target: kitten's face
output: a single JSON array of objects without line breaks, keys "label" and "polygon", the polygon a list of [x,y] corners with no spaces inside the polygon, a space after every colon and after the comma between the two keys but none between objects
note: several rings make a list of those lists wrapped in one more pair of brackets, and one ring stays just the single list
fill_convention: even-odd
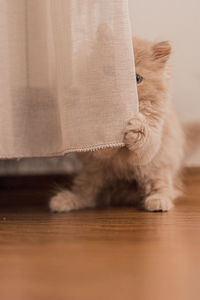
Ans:
[{"label": "kitten's face", "polygon": [[[171,52],[171,48],[169,42],[154,43],[135,37],[133,40],[134,53],[135,57],[136,77],[138,90],[138,94],[140,103],[140,110],[143,110],[143,105],[151,105],[157,101],[161,101],[161,99],[166,91],[166,64],[169,58]],[[146,101],[146,104],[142,103]]]}]

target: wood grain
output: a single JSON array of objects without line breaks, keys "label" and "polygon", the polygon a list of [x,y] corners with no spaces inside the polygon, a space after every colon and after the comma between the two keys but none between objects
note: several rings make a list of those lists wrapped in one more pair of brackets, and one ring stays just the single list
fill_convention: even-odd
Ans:
[{"label": "wood grain", "polygon": [[[118,300],[173,299],[179,300],[200,299],[200,169],[189,169],[185,176],[186,196],[178,200],[175,208],[170,213],[151,213],[125,207],[82,211],[65,214],[52,214],[47,210],[46,201],[50,185],[54,182],[64,182],[62,177],[57,177],[2,178],[0,198],[1,203],[0,216],[0,300],[7,300],[48,300],[101,300],[114,299]],[[34,198],[38,198],[36,202],[38,206],[33,205]]]}]

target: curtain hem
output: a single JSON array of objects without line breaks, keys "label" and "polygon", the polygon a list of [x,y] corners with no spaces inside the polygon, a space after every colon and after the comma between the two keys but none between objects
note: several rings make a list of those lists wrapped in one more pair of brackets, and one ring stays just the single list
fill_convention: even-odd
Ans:
[{"label": "curtain hem", "polygon": [[86,146],[82,148],[72,148],[66,149],[62,151],[45,154],[32,155],[22,154],[18,156],[6,156],[0,155],[0,160],[11,159],[15,159],[32,158],[40,158],[51,157],[55,157],[64,156],[70,153],[77,152],[87,152],[92,151],[103,150],[109,148],[115,148],[119,147],[120,148],[125,146],[126,145],[122,142],[117,142],[115,143],[101,144],[93,146]]}]

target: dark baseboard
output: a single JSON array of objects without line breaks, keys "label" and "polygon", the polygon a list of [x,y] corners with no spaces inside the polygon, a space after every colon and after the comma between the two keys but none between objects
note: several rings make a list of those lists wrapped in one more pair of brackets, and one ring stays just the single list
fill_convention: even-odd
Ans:
[{"label": "dark baseboard", "polygon": [[[43,205],[47,206],[48,200],[56,191],[60,187],[70,187],[72,183],[74,176],[64,175],[40,175],[36,176],[0,176],[0,206],[34,206]],[[185,182],[193,180],[200,176],[200,167],[194,167],[190,168],[186,168],[184,174],[184,180]]]},{"label": "dark baseboard", "polygon": [[0,176],[0,206],[21,205],[46,205],[50,196],[54,194],[59,187],[68,187],[72,184],[73,176],[65,175],[40,175],[36,176]]}]

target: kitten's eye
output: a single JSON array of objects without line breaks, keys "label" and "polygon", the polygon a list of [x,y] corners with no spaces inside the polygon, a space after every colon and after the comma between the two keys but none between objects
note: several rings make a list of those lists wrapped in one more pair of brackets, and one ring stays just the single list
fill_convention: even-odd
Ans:
[{"label": "kitten's eye", "polygon": [[143,81],[143,77],[137,74],[136,73],[136,78],[137,84],[139,84]]}]

